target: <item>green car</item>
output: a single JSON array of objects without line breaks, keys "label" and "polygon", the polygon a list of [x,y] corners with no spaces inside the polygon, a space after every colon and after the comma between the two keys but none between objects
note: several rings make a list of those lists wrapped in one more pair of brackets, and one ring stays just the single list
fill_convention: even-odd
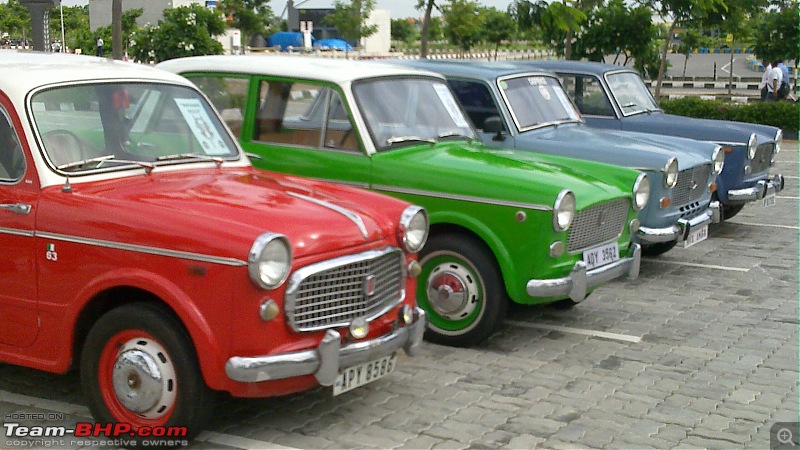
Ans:
[{"label": "green car", "polygon": [[637,214],[646,204],[650,187],[646,175],[630,169],[588,161],[522,151],[490,148],[482,145],[443,78],[433,73],[376,63],[317,58],[273,56],[211,56],[170,60],[158,67],[187,76],[207,94],[257,167],[332,181],[382,192],[425,207],[430,215],[430,237],[420,255],[419,265],[411,264],[406,270],[419,272],[417,301],[430,314],[426,337],[433,342],[462,346],[478,344],[496,330],[506,315],[508,299],[521,304],[560,302],[570,305],[582,301],[596,286],[623,276],[638,277],[641,247],[630,242],[639,225]]}]

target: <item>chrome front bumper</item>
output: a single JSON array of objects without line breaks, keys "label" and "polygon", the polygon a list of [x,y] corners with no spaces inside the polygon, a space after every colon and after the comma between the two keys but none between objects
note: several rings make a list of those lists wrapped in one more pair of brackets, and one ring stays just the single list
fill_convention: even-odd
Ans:
[{"label": "chrome front bumper", "polygon": [[653,228],[641,226],[637,232],[637,237],[640,241],[650,243],[658,243],[675,241],[682,242],[686,239],[692,229],[708,225],[712,223],[719,223],[721,218],[720,206],[719,202],[715,201],[710,203],[709,208],[705,211],[690,219],[679,219],[677,223],[669,227],[661,228]]},{"label": "chrome front bumper", "polygon": [[583,260],[576,262],[569,276],[563,278],[544,280],[529,280],[526,286],[527,294],[533,297],[568,297],[575,302],[580,302],[585,298],[589,289],[625,275],[630,279],[636,279],[639,273],[641,258],[641,245],[633,243],[629,249],[629,255],[610,264],[591,270],[586,270],[586,264]]},{"label": "chrome front bumper", "polygon": [[231,380],[242,382],[260,382],[313,374],[321,385],[330,387],[335,381],[341,368],[346,368],[381,358],[402,349],[410,356],[414,356],[421,344],[427,321],[426,313],[421,308],[415,308],[414,315],[416,320],[408,326],[398,327],[388,334],[371,340],[355,342],[346,345],[342,345],[340,332],[328,330],[319,345],[314,349],[274,355],[250,357],[233,357],[228,360],[225,367],[226,373]]},{"label": "chrome front bumper", "polygon": [[780,174],[775,174],[772,179],[759,180],[756,185],[750,188],[731,190],[728,191],[728,203],[742,203],[756,201],[774,193],[777,193],[783,190],[785,183],[784,177]]}]

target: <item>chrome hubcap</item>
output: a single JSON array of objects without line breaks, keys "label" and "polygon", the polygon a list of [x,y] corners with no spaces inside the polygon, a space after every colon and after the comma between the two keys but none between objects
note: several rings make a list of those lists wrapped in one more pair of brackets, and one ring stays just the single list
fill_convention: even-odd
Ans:
[{"label": "chrome hubcap", "polygon": [[155,341],[140,338],[128,341],[121,347],[117,355],[112,374],[112,382],[115,395],[121,404],[126,408],[142,417],[149,419],[154,419],[162,416],[169,411],[169,407],[174,403],[176,395],[176,387],[175,372],[171,362],[167,357],[166,351]]},{"label": "chrome hubcap", "polygon": [[427,283],[426,290],[428,299],[436,313],[449,320],[460,320],[467,317],[476,309],[478,301],[477,294],[477,285],[471,273],[464,267],[455,263],[440,264],[432,271]]}]

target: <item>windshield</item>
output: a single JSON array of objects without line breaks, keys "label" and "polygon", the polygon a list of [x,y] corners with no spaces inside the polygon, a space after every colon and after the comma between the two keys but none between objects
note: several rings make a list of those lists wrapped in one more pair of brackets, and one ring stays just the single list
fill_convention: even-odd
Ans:
[{"label": "windshield", "polygon": [[580,115],[566,94],[556,78],[544,76],[526,76],[501,80],[498,84],[504,99],[520,132],[547,125],[568,122],[581,121]]},{"label": "windshield", "polygon": [[644,112],[660,110],[649,91],[637,73],[625,72],[620,73],[608,74],[606,78],[612,95],[615,99],[623,114],[625,116]]},{"label": "windshield", "polygon": [[146,83],[106,83],[102,84],[86,84],[55,88],[39,92],[31,98],[32,116],[41,139],[47,159],[54,168],[71,173],[128,168],[132,166],[149,167],[159,164],[173,164],[203,160],[239,159],[238,149],[205,99],[195,90],[180,86]]},{"label": "windshield", "polygon": [[465,138],[474,140],[475,134],[447,85],[442,81],[425,78],[386,78],[359,83],[353,88],[357,101],[378,151],[423,142],[436,142],[442,139]]}]

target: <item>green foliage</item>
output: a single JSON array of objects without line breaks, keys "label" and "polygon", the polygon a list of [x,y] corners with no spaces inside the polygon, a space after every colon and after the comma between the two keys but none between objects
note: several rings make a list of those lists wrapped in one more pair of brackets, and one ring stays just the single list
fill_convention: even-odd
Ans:
[{"label": "green foliage", "polygon": [[514,37],[516,30],[516,23],[512,17],[506,12],[497,10],[495,7],[481,10],[483,35],[485,41],[495,45],[495,57],[500,44],[504,41],[510,40]]},{"label": "green foliage", "polygon": [[[88,6],[82,6],[68,7],[64,6],[63,10],[65,42],[70,49],[75,48],[80,48],[77,44],[80,37],[89,31],[89,15]],[[51,11],[49,32],[51,40],[61,40],[61,11],[57,8]],[[64,49],[62,42],[62,49]]]},{"label": "green foliage", "polygon": [[666,113],[690,117],[744,122],[775,126],[787,131],[797,132],[799,116],[797,104],[790,102],[757,102],[741,104],[687,97],[687,98],[669,100],[665,99],[659,103]]},{"label": "green foliage", "polygon": [[760,59],[789,61],[793,60],[797,61],[800,54],[800,40],[798,34],[798,5],[796,1],[792,6],[777,11],[773,10],[765,13],[760,17],[756,26],[754,51]]},{"label": "green foliage", "polygon": [[[75,36],[74,44],[74,48],[80,48],[83,54],[94,55],[96,51],[96,41],[98,37],[102,38],[105,44],[103,51],[103,55],[110,55],[112,50],[111,48],[112,36],[112,26],[101,27],[92,32],[87,22],[85,27],[79,29]],[[124,11],[121,19],[122,29],[123,43],[128,44],[138,28],[136,21],[143,13],[143,8]],[[88,10],[87,12],[87,21],[88,19]]]},{"label": "green foliage", "polygon": [[31,26],[30,19],[30,15],[26,7],[20,5],[18,0],[9,0],[4,4],[0,4],[0,32],[7,32],[11,38],[19,39],[24,37],[29,39]]},{"label": "green foliage", "polygon": [[392,19],[391,22],[391,31],[390,31],[392,40],[400,41],[410,43],[415,40],[418,34],[417,31],[412,22],[407,19]]},{"label": "green foliage", "polygon": [[607,5],[598,7],[589,12],[586,21],[577,35],[577,39],[573,49],[575,59],[586,58],[593,61],[602,61],[605,55],[615,54],[624,56],[623,65],[631,58],[638,60],[645,58],[651,52],[651,42],[656,38],[657,30],[652,23],[652,11],[645,6],[628,7],[623,0],[611,0]]},{"label": "green foliage", "polygon": [[581,1],[569,0],[565,2],[557,1],[549,3],[544,0],[531,1],[527,0],[516,0],[509,6],[509,13],[516,21],[520,31],[531,36],[539,37],[543,42],[552,46],[559,55],[565,55],[565,40],[569,30],[578,30],[587,19],[587,14],[581,8]]},{"label": "green foliage", "polygon": [[226,27],[225,22],[218,13],[196,4],[188,6],[164,9],[164,19],[159,21],[157,26],[149,26],[139,30],[132,37],[129,52],[132,57],[143,62],[158,62],[181,57],[202,55],[221,54],[223,50],[222,45],[212,37],[224,34]]},{"label": "green foliage", "polygon": [[471,0],[451,0],[446,4],[441,7],[444,23],[444,32],[450,42],[466,52],[477,43],[481,41],[482,19],[479,13],[480,7],[478,2]]},{"label": "green foliage", "polygon": [[353,0],[348,4],[342,1],[336,0],[335,5],[334,12],[324,19],[325,24],[336,28],[344,40],[354,42],[359,46],[361,38],[368,37],[375,33],[378,29],[377,25],[366,26],[366,22],[374,8],[375,0]]}]

